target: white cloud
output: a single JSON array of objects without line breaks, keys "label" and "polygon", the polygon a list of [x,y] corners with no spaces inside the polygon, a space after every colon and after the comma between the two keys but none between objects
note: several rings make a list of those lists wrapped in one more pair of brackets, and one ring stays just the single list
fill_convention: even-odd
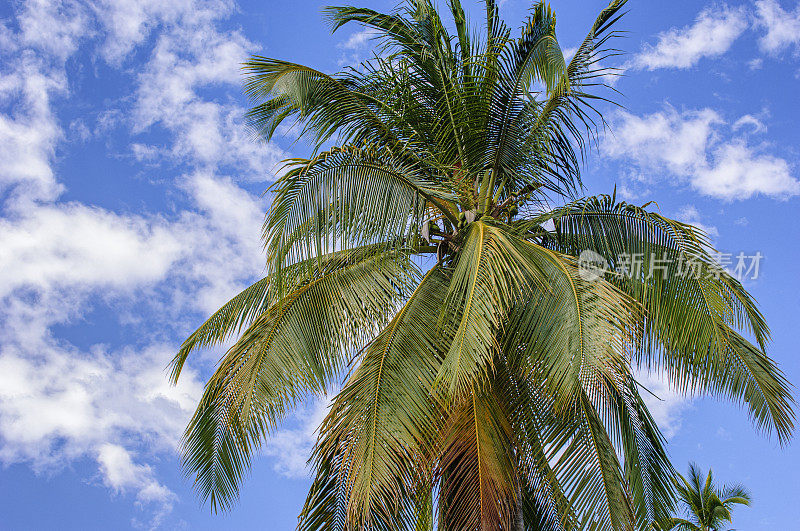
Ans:
[{"label": "white cloud", "polygon": [[371,53],[376,43],[376,37],[379,35],[377,31],[371,28],[365,28],[362,30],[351,34],[345,41],[338,43],[336,47],[342,51],[337,61],[338,66],[358,64],[366,58],[366,54]]},{"label": "white cloud", "polygon": [[[84,352],[52,336],[53,325],[69,325],[106,299],[109,312],[122,300],[151,308],[142,325],[152,336],[170,335],[170,327],[184,330],[185,315],[197,312],[208,315],[263,269],[259,230],[265,204],[229,180],[201,170],[181,179],[181,188],[195,206],[172,216],[120,214],[78,203],[31,203],[0,220],[0,303],[0,463],[26,462],[37,470],[57,469],[77,458],[95,458],[105,484],[122,493],[133,491],[140,502],[155,506],[154,523],[169,511],[174,495],[158,482],[151,466],[122,459],[121,454],[139,448],[146,459],[155,452],[175,452],[178,438],[196,404],[202,388],[198,374],[190,369],[175,389],[167,383],[164,368],[175,351],[176,344],[158,344],[144,348],[122,347],[112,351],[99,344]],[[168,325],[159,322],[166,313]]]},{"label": "white cloud", "polygon": [[675,173],[688,173],[697,165],[697,161],[704,159],[708,144],[714,132],[713,126],[722,123],[721,117],[714,111],[706,109],[679,114],[671,107],[664,111],[642,116],[638,116],[625,112],[620,112],[612,122],[611,133],[604,138],[603,149],[606,154],[617,158],[630,157],[642,166],[660,166],[665,167]]},{"label": "white cloud", "polygon": [[192,199],[197,209],[184,211],[171,221],[159,216],[122,215],[77,203],[40,205],[14,217],[0,219],[0,268],[5,272],[0,279],[0,299],[19,290],[32,289],[39,293],[67,290],[74,294],[87,294],[101,291],[130,293],[136,289],[160,284],[170,278],[189,283],[189,288],[178,283],[172,286],[173,298],[188,297],[182,290],[190,289],[193,297],[187,309],[208,312],[230,295],[245,281],[260,273],[263,267],[259,228],[265,207],[264,202],[240,188],[229,179],[198,173],[185,178],[182,186]]},{"label": "white cloud", "polygon": [[203,16],[197,15],[190,21],[159,35],[151,57],[145,69],[139,76],[134,113],[132,118],[135,131],[145,131],[158,124],[173,133],[174,142],[169,150],[171,156],[210,171],[226,166],[236,169],[255,180],[267,180],[278,161],[285,157],[284,152],[273,145],[259,144],[247,133],[243,120],[244,109],[239,104],[210,101],[198,95],[198,90],[221,85],[230,85],[238,88],[241,81],[240,65],[256,47],[236,31],[219,32],[214,26],[215,18],[221,13],[213,12]]},{"label": "white cloud", "polygon": [[90,19],[85,6],[78,2],[55,0],[29,0],[21,4],[21,8],[17,18],[21,31],[19,36],[22,43],[44,51],[62,61],[74,53],[78,49],[80,39],[88,36],[92,31],[90,24]]},{"label": "white cloud", "polygon": [[677,434],[681,426],[681,414],[692,405],[692,400],[676,392],[669,384],[665,375],[655,372],[638,371],[634,375],[636,381],[646,389],[640,391],[640,395],[657,425],[666,438],[670,439]]},{"label": "white cloud", "polygon": [[278,162],[286,153],[274,146],[255,142],[243,124],[244,108],[229,98],[218,101],[200,96],[197,91],[227,85],[239,91],[241,80],[240,63],[258,47],[236,30],[220,30],[217,25],[236,9],[234,3],[227,0],[207,3],[194,0],[181,0],[176,2],[105,0],[86,3],[72,1],[29,0],[22,3],[17,14],[20,31],[15,33],[3,25],[0,41],[0,57],[7,66],[0,73],[0,103],[13,106],[14,114],[0,115],[0,189],[14,186],[33,199],[54,200],[64,188],[56,183],[48,164],[53,157],[56,145],[64,136],[50,107],[53,95],[67,96],[67,85],[64,61],[86,43],[106,41],[96,49],[111,66],[118,66],[155,32],[154,44],[150,58],[139,75],[133,113],[107,108],[98,119],[98,133],[129,122],[137,133],[149,130],[156,124],[173,133],[173,144],[167,148],[136,143],[135,155],[165,155],[200,168],[215,171],[224,167],[245,178],[266,181]]},{"label": "white cloud", "polygon": [[163,367],[172,354],[172,349],[161,344],[141,350],[128,349],[115,353],[103,352],[99,346],[87,355],[65,347],[50,337],[29,337],[34,334],[22,332],[15,343],[8,335],[9,329],[5,328],[6,335],[0,355],[0,463],[28,463],[37,471],[58,471],[75,459],[86,458],[96,459],[103,484],[120,493],[134,492],[140,505],[153,505],[157,520],[169,511],[176,496],[170,489],[158,482],[154,471],[149,465],[133,463],[130,447],[140,442],[149,457],[154,452],[174,452],[180,434],[202,390],[197,374],[190,370],[177,387],[170,387],[164,379]]},{"label": "white cloud", "polygon": [[51,108],[53,96],[68,97],[64,60],[76,51],[84,41],[105,37],[107,44],[99,49],[112,66],[120,62],[153,31],[158,30],[151,57],[139,76],[133,114],[109,108],[99,116],[96,134],[129,122],[136,132],[145,132],[158,124],[173,134],[172,146],[164,147],[134,142],[131,149],[136,158],[148,157],[151,162],[164,155],[207,171],[231,170],[244,179],[268,180],[278,161],[286,156],[277,146],[255,142],[243,124],[244,107],[230,100],[221,102],[207,99],[198,94],[198,90],[227,85],[238,90],[241,79],[240,64],[256,47],[235,30],[219,31],[217,24],[235,9],[231,2],[198,3],[193,0],[166,3],[148,0],[135,3],[113,0],[95,2],[88,5],[67,1],[32,0],[21,4],[18,16],[20,31],[15,33],[4,26],[0,43],[0,58],[5,66],[0,68],[0,104],[14,111],[0,115],[0,192],[14,188],[14,198],[53,201],[63,192],[50,167],[57,144],[65,137]]},{"label": "white cloud", "polygon": [[764,133],[767,129],[765,124],[759,119],[752,115],[748,114],[743,116],[734,122],[732,126],[733,131],[737,131],[745,127],[749,126],[752,132],[757,133]]},{"label": "white cloud", "polygon": [[7,55],[0,53],[0,59],[5,60],[5,68],[0,65],[0,109],[4,106],[12,109],[6,114],[0,114],[0,192],[13,190],[15,199],[40,199],[51,200],[58,196],[63,188],[56,180],[49,163],[54,155],[56,143],[61,137],[62,133],[51,110],[52,93],[60,94],[65,92],[66,81],[62,72],[49,66],[28,50],[18,52],[14,49]]},{"label": "white cloud", "polygon": [[[16,5],[19,32],[0,22],[0,196],[6,202],[0,221],[0,404],[0,464],[27,463],[36,471],[56,471],[79,459],[94,459],[102,484],[123,495],[132,494],[140,505],[156,512],[150,526],[157,526],[177,498],[158,478],[155,458],[166,452],[172,464],[179,437],[201,394],[202,382],[193,362],[177,387],[169,386],[164,369],[184,333],[264,270],[259,231],[265,207],[264,201],[240,187],[227,173],[267,181],[281,150],[254,143],[242,126],[243,109],[230,94],[212,98],[203,91],[224,87],[239,92],[239,61],[255,48],[237,30],[219,30],[219,22],[236,9],[232,2],[98,0],[90,3],[31,0]],[[93,132],[82,122],[69,125],[81,142],[92,140],[92,134],[135,134],[160,127],[167,131],[167,145],[151,145],[131,139],[133,156],[158,167],[174,197],[184,199],[185,206],[161,214],[116,212],[82,203],[57,201],[66,187],[55,166],[57,148],[69,142],[58,119],[56,98],[70,98],[65,60],[83,61],[75,51],[95,45],[89,59],[98,54],[116,69],[140,46],[148,60],[144,67],[122,72],[133,76],[132,92],[112,95],[121,104],[134,103],[134,112],[114,107],[102,109]],[[91,338],[95,331],[86,319],[97,308],[147,340],[111,347]],[[76,347],[53,330],[80,326],[84,346]]]},{"label": "white cloud", "polygon": [[651,70],[662,68],[678,68],[685,69],[695,66],[703,57],[717,57],[728,51],[734,42],[748,27],[747,12],[742,8],[732,8],[723,4],[707,8],[700,12],[693,24],[680,29],[674,28],[660,34],[655,45],[646,45],[639,54],[634,57],[632,65],[635,68]]},{"label": "white cloud", "polygon": [[362,30],[351,34],[347,40],[337,45],[337,47],[347,50],[355,50],[363,48],[373,39],[378,35],[377,31],[371,28],[366,28]]},{"label": "white cloud", "polygon": [[[260,231],[266,206],[265,202],[240,188],[230,179],[214,177],[206,173],[199,172],[188,179],[183,186],[191,195],[200,213],[186,212],[171,228],[185,250],[184,259],[176,264],[174,273],[188,283],[179,290],[180,296],[191,298],[188,307],[208,315],[244,287],[242,283],[251,281],[265,270]],[[177,308],[186,307],[174,299],[173,303]]]},{"label": "white cloud", "polygon": [[73,297],[84,297],[95,294],[135,296],[145,290],[158,289],[162,305],[174,312],[198,311],[207,315],[263,270],[263,254],[261,250],[260,225],[265,207],[264,202],[238,187],[233,181],[203,173],[197,173],[184,178],[182,186],[194,203],[196,209],[180,212],[172,221],[160,216],[123,215],[76,203],[39,205],[13,217],[0,219],[0,268],[5,272],[0,279],[0,297],[19,297],[27,293],[46,294],[67,292]]},{"label": "white cloud", "polygon": [[0,297],[8,295],[16,288],[31,287],[42,290],[76,287],[88,284],[98,288],[135,286],[161,279],[181,253],[180,243],[165,225],[153,224],[142,218],[133,216],[125,217],[77,203],[54,206],[48,205],[32,209],[29,214],[18,218],[0,219],[0,267],[4,272],[0,281]]},{"label": "white cloud", "polygon": [[760,0],[755,3],[756,11],[756,26],[767,31],[759,40],[759,45],[762,50],[771,54],[776,54],[792,46],[796,49],[800,44],[800,4],[798,4],[794,11],[788,11],[783,9],[777,0]]},{"label": "white cloud", "polygon": [[[103,476],[103,481],[105,485],[118,493],[124,493],[135,489],[137,502],[140,506],[155,504],[158,508],[147,526],[150,529],[157,529],[161,524],[164,518],[172,509],[173,503],[178,498],[170,489],[158,482],[151,466],[134,463],[130,452],[120,445],[107,443],[100,446],[97,459]],[[133,527],[141,527],[135,519],[131,522]]]},{"label": "white cloud", "polygon": [[107,352],[98,346],[88,354],[60,345],[57,340],[47,337],[34,338],[34,343],[19,343],[21,339],[31,340],[31,335],[23,332],[19,337],[6,341],[0,353],[0,398],[0,459],[3,463],[28,462],[38,470],[56,470],[68,464],[69,460],[87,456],[97,458],[102,447],[109,443],[130,447],[136,441],[146,441],[148,451],[174,451],[180,434],[203,388],[196,373],[190,370],[177,387],[170,387],[164,376],[164,367],[174,353],[168,345],[156,345],[141,350],[125,349],[120,352]]},{"label": "white cloud", "polygon": [[719,235],[718,229],[714,226],[703,223],[703,217],[698,209],[693,205],[686,205],[678,211],[676,218],[680,221],[690,224],[702,230],[706,234],[711,237],[718,237]]},{"label": "white cloud", "polygon": [[755,58],[747,62],[748,67],[752,70],[758,70],[762,68],[763,68],[763,59],[761,58]]},{"label": "white cloud", "polygon": [[274,470],[285,477],[294,478],[306,478],[312,473],[307,464],[317,439],[318,429],[327,413],[332,399],[313,399],[292,415],[291,424],[278,429],[265,444],[264,453],[274,459]]},{"label": "white cloud", "polygon": [[736,140],[731,143],[720,145],[713,150],[713,161],[710,165],[699,168],[692,181],[693,186],[703,194],[730,200],[745,199],[761,194],[775,198],[787,198],[800,194],[800,183],[792,175],[792,169],[786,160],[767,154],[759,154],[741,140]]},{"label": "white cloud", "polygon": [[160,342],[141,347],[125,346],[110,348],[98,343],[81,350],[53,336],[53,325],[71,325],[99,304],[112,312],[139,304],[149,309],[136,317],[145,321],[132,325],[155,339],[161,336],[174,337],[175,327],[183,333],[186,314],[208,314],[254,277],[263,265],[258,231],[264,204],[229,180],[198,173],[184,179],[183,188],[192,197],[197,210],[186,210],[170,221],[158,216],[126,216],[75,203],[38,205],[23,216],[0,220],[0,267],[5,272],[0,281],[0,463],[25,462],[37,470],[57,470],[79,457],[96,459],[104,484],[122,493],[133,491],[140,502],[156,506],[154,518],[162,518],[171,506],[174,495],[156,480],[155,468],[123,457],[136,452],[146,459],[163,452],[172,453],[203,389],[196,362],[186,369],[177,387],[169,386],[164,369],[176,349],[177,343]]},{"label": "white cloud", "polygon": [[[247,50],[251,45],[239,33],[223,34],[216,32],[200,36],[190,31],[174,31],[160,36],[145,70],[140,76],[135,122],[137,129],[143,129],[162,120],[164,114],[173,115],[192,102],[203,103],[194,91],[205,86],[228,83],[237,84],[240,80],[239,64],[246,58]],[[170,115],[170,119],[178,118]]]},{"label": "white cloud", "polygon": [[221,0],[206,3],[193,0],[176,0],[169,2],[158,0],[140,0],[133,2],[126,0],[99,0],[92,3],[92,8],[105,35],[104,41],[99,51],[110,65],[119,65],[155,31],[163,31],[164,27],[181,28],[189,28],[203,26],[217,34],[212,22],[224,19],[236,10],[235,4],[229,0]]},{"label": "white cloud", "polygon": [[[644,175],[663,176],[664,172],[678,177],[700,193],[726,200],[743,200],[759,194],[778,199],[784,199],[800,194],[800,182],[794,177],[791,165],[784,159],[765,153],[763,146],[750,146],[744,137],[724,138],[723,132],[736,132],[717,112],[710,109],[680,112],[668,107],[664,111],[638,117],[628,112],[620,112],[612,121],[611,134],[606,135],[602,145],[602,152],[609,156],[633,162]],[[739,120],[739,128],[744,124]]]}]

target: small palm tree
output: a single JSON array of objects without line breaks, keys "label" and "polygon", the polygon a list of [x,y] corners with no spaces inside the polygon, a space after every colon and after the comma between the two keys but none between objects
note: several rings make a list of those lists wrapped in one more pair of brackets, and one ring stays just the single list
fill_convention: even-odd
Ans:
[{"label": "small palm tree", "polygon": [[722,531],[725,526],[725,522],[731,523],[733,505],[738,504],[749,506],[751,502],[751,498],[748,492],[740,485],[719,489],[714,485],[711,469],[703,482],[701,470],[692,462],[689,468],[689,480],[679,474],[676,484],[676,488],[679,499],[684,505],[689,515],[690,520],[674,517],[670,518],[660,527],[665,531]]},{"label": "small palm tree", "polygon": [[[601,117],[592,106],[602,99],[595,93],[609,72],[598,65],[617,52],[607,47],[625,0],[614,0],[599,15],[568,63],[556,39],[555,15],[543,1],[534,5],[517,38],[501,19],[495,1],[486,0],[482,26],[470,24],[459,0],[447,0],[448,23],[430,0],[408,0],[390,14],[352,6],[326,9],[334,29],[352,21],[373,30],[381,54],[335,76],[287,61],[255,57],[245,64],[253,127],[267,140],[287,119],[300,122],[302,135],[318,146],[311,158],[291,159],[271,190],[273,202],[264,226],[268,273],[217,311],[185,341],[173,362],[174,380],[191,352],[238,336],[211,378],[185,435],[183,462],[201,496],[215,509],[231,507],[254,454],[298,402],[340,388],[321,427],[313,459],[316,476],[300,517],[299,529],[641,529],[672,514],[673,474],[659,431],[641,398],[634,368],[662,371],[678,391],[723,395],[745,405],[758,426],[776,433],[782,443],[790,437],[794,419],[788,382],[764,352],[770,334],[763,317],[741,283],[715,265],[708,239],[698,229],[608,196],[579,198],[581,157]],[[584,253],[608,266],[587,276],[579,268]]]}]

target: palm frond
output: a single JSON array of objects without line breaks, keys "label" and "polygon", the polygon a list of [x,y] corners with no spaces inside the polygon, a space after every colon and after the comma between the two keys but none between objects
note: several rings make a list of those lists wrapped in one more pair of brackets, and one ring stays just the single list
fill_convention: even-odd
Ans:
[{"label": "palm frond", "polygon": [[341,462],[341,483],[349,522],[369,527],[375,521],[398,522],[402,513],[409,520],[414,513],[408,495],[424,466],[424,455],[431,455],[441,413],[431,395],[432,384],[447,340],[438,330],[436,324],[448,278],[439,268],[433,268],[425,276],[407,302],[381,332],[365,349],[358,367],[337,397],[329,414],[322,426],[318,456],[337,454]]},{"label": "palm frond", "polygon": [[195,477],[195,485],[202,499],[211,498],[212,508],[228,509],[238,494],[238,488],[253,451],[259,447],[277,424],[296,403],[310,393],[325,394],[332,379],[344,368],[347,351],[368,341],[416,283],[417,271],[404,252],[389,252],[355,255],[344,253],[336,266],[304,281],[258,316],[227,353],[207,385],[201,403],[184,436],[184,470]]},{"label": "palm frond", "polygon": [[455,405],[445,427],[441,465],[442,486],[441,490],[443,523],[446,529],[511,529],[520,500],[513,447],[513,431],[503,404],[491,392],[484,392],[475,386]]},{"label": "palm frond", "polygon": [[[786,442],[793,428],[793,401],[789,385],[784,376],[763,353],[769,333],[766,323],[752,298],[736,279],[716,265],[709,242],[703,234],[693,227],[631,205],[616,202],[608,195],[578,201],[548,214],[556,223],[555,233],[547,244],[576,256],[587,249],[600,255],[617,274],[608,276],[609,280],[640,303],[645,311],[643,342],[636,351],[636,361],[648,369],[665,370],[673,385],[682,392],[713,392],[746,402],[758,427],[776,432],[780,442]],[[734,327],[750,332],[759,344],[759,350],[733,331]]]},{"label": "palm frond", "polygon": [[275,183],[273,205],[265,221],[263,232],[266,245],[270,252],[268,259],[273,269],[278,272],[285,265],[333,252],[338,249],[387,242],[410,246],[414,245],[429,203],[456,199],[448,190],[428,180],[415,168],[406,166],[394,159],[389,150],[350,146],[330,150],[311,160],[296,160],[291,162],[291,168]]},{"label": "palm frond", "polygon": [[303,65],[255,55],[243,64],[246,77],[244,91],[254,104],[245,116],[251,126],[268,141],[278,127],[286,118],[295,118],[303,123],[303,135],[313,136],[319,147],[335,133],[346,141],[361,141],[382,142],[392,145],[399,141],[370,107],[371,98],[349,88],[346,79],[340,79]]}]

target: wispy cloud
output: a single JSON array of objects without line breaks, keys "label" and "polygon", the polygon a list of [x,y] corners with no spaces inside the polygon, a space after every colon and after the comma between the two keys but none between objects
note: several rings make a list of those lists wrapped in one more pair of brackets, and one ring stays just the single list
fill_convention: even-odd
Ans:
[{"label": "wispy cloud", "polygon": [[103,475],[103,480],[105,485],[118,493],[125,493],[131,490],[137,491],[136,498],[139,505],[155,505],[159,508],[155,513],[146,527],[153,529],[158,528],[167,514],[172,511],[173,502],[178,498],[170,489],[158,482],[152,467],[134,462],[130,451],[119,445],[108,443],[99,446],[97,459]]},{"label": "wispy cloud", "polygon": [[49,55],[62,61],[76,52],[82,39],[94,32],[89,6],[81,2],[68,0],[64,1],[39,0],[20,3],[17,18],[20,29],[17,39],[22,45],[43,51]]},{"label": "wispy cloud", "polygon": [[[56,470],[77,458],[96,458],[104,483],[122,492],[133,491],[139,501],[158,501],[152,497],[161,492],[157,515],[171,508],[172,494],[156,480],[155,470],[142,461],[128,467],[131,478],[123,483],[108,475],[114,472],[107,449],[109,444],[147,459],[158,453],[176,451],[179,437],[203,390],[200,375],[189,367],[176,388],[168,384],[164,370],[178,344],[154,339],[173,336],[176,329],[183,330],[181,314],[208,313],[225,301],[261,268],[258,228],[264,205],[230,181],[202,174],[186,179],[184,186],[194,199],[196,210],[182,212],[176,219],[123,215],[75,203],[36,206],[23,216],[0,223],[0,250],[0,267],[5,273],[0,280],[0,457],[0,463],[26,462],[38,470]],[[80,349],[53,336],[52,327],[77,321],[99,304],[107,306],[106,311],[119,312],[120,325],[143,331],[153,340],[144,344],[111,348],[99,343]],[[137,305],[148,310],[136,314],[141,323],[131,322],[126,315]]]},{"label": "wispy cloud", "polygon": [[[154,457],[165,452],[172,454],[202,391],[201,375],[190,367],[176,388],[168,385],[164,370],[187,326],[185,315],[208,315],[264,269],[258,228],[265,208],[264,200],[240,187],[243,181],[270,181],[274,164],[284,152],[253,142],[242,125],[243,107],[233,97],[213,98],[203,91],[224,86],[239,93],[239,61],[257,48],[236,30],[220,29],[220,23],[236,9],[232,2],[128,2],[120,0],[97,2],[30,0],[15,4],[15,26],[0,24],[0,271],[0,457],[1,464],[28,463],[35,471],[58,470],[78,459],[94,459],[101,483],[117,493],[134,496],[137,504],[151,513],[150,527],[158,525],[178,498],[159,478]],[[58,103],[71,97],[68,61],[103,61],[131,79],[126,92],[113,95],[95,123],[70,123],[82,143],[100,136],[117,135],[136,158],[146,158],[181,206],[162,213],[117,212],[77,201],[60,200],[70,181],[58,172],[57,150],[70,141],[58,117]],[[90,340],[79,348],[55,334],[54,329],[79,324],[98,306],[145,341],[111,346]],[[139,69],[123,67],[133,53],[147,59]]]},{"label": "wispy cloud", "polygon": [[374,43],[374,39],[378,36],[378,32],[371,28],[365,28],[351,34],[347,39],[336,45],[341,52],[337,62],[338,66],[357,64],[365,59],[368,53],[372,48]]},{"label": "wispy cloud", "polygon": [[184,422],[188,419],[203,386],[193,372],[176,388],[165,383],[162,368],[171,355],[171,348],[162,345],[139,350],[128,349],[114,353],[102,351],[100,346],[88,355],[61,345],[50,337],[35,337],[34,327],[41,327],[40,321],[21,331],[26,342],[9,345],[8,335],[0,355],[0,461],[6,463],[27,462],[39,471],[58,471],[76,459],[91,458],[97,461],[103,483],[120,492],[132,491],[140,502],[157,506],[157,512],[168,510],[175,496],[167,487],[158,482],[150,466],[132,461],[131,440],[148,440],[144,454],[174,450]]},{"label": "wispy cloud", "polygon": [[[702,59],[720,57],[729,51],[735,42],[749,29],[758,33],[759,48],[764,52],[773,56],[790,49],[800,52],[800,4],[793,10],[784,9],[778,0],[758,0],[751,6],[732,7],[726,4],[713,3],[700,11],[693,23],[679,28],[672,28],[657,35],[655,44],[645,44],[641,50],[628,64],[628,68],[644,70],[654,70],[667,68],[688,69],[698,65]],[[758,57],[749,61],[748,65],[752,70],[763,67],[763,59]]]},{"label": "wispy cloud", "polygon": [[724,5],[708,7],[699,13],[693,24],[680,28],[671,29],[658,35],[656,45],[647,45],[634,57],[631,67],[639,69],[654,70],[664,68],[676,68],[685,69],[697,65],[703,58],[720,56],[729,50],[733,43],[749,26],[747,11],[743,8],[733,8]]},{"label": "wispy cloud", "polygon": [[362,30],[351,34],[347,40],[337,45],[337,47],[347,50],[356,50],[363,49],[370,41],[370,40],[375,38],[378,34],[376,30],[370,28],[366,28]]},{"label": "wispy cloud", "polygon": [[750,114],[748,114],[741,117],[734,122],[732,126],[733,131],[738,131],[741,129],[749,130],[755,133],[763,133],[767,131],[767,127],[760,118]]},{"label": "wispy cloud", "polygon": [[222,103],[202,97],[199,93],[202,89],[222,85],[228,85],[238,90],[241,77],[239,66],[256,47],[236,31],[219,32],[213,25],[214,20],[207,17],[194,24],[177,28],[160,34],[150,58],[138,79],[132,124],[135,132],[144,132],[156,126],[164,126],[173,136],[172,146],[165,153],[173,158],[211,171],[227,167],[254,180],[268,180],[277,162],[286,156],[276,145],[255,143],[243,123],[244,108],[234,103]]},{"label": "wispy cloud", "polygon": [[661,432],[669,439],[673,438],[680,430],[682,413],[691,406],[693,400],[677,392],[669,385],[667,377],[663,373],[639,371],[633,375],[638,383],[646,389],[640,393],[643,400]]},{"label": "wispy cloud", "polygon": [[759,0],[755,3],[756,11],[756,26],[766,32],[759,38],[759,45],[761,49],[771,54],[776,54],[791,47],[797,51],[800,46],[800,4],[792,11],[784,10],[777,0]]},{"label": "wispy cloud", "polygon": [[663,111],[641,116],[620,111],[611,122],[611,133],[606,136],[602,146],[603,154],[633,162],[641,174],[656,180],[666,172],[679,178],[679,182],[688,184],[702,194],[726,200],[742,200],[758,195],[784,199],[800,194],[800,183],[794,175],[793,167],[787,160],[768,153],[764,146],[749,144],[745,136],[734,134],[737,127],[732,127],[717,111],[707,109],[679,112],[669,106]]},{"label": "wispy cloud", "polygon": [[265,447],[265,453],[274,459],[274,470],[285,477],[294,478],[305,478],[310,475],[311,469],[307,464],[317,439],[318,429],[328,411],[334,393],[327,399],[314,399],[310,401],[293,414],[289,422],[271,436]]},{"label": "wispy cloud", "polygon": [[690,224],[700,229],[710,237],[715,238],[719,236],[719,232],[716,226],[709,225],[705,222],[705,218],[694,205],[688,204],[690,205],[685,205],[677,212],[676,219],[685,223]]},{"label": "wispy cloud", "polygon": [[10,112],[0,114],[0,192],[11,192],[17,201],[38,199],[49,200],[55,199],[63,190],[63,186],[58,183],[49,164],[54,155],[56,145],[63,135],[51,107],[51,98],[65,94],[66,88],[66,79],[63,71],[53,67],[30,51],[11,46],[0,50],[0,80],[0,108],[7,107]]}]

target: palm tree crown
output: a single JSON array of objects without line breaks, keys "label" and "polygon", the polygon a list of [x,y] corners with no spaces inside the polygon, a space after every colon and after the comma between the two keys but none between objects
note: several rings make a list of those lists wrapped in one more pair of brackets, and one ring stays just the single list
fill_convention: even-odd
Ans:
[{"label": "palm tree crown", "polygon": [[[336,76],[284,61],[255,56],[245,64],[252,125],[266,140],[289,119],[317,146],[311,158],[290,160],[271,190],[273,203],[263,227],[268,274],[228,302],[186,340],[172,363],[175,380],[190,352],[238,336],[212,376],[184,438],[184,465],[213,509],[231,507],[255,451],[297,402],[337,390],[312,457],[316,476],[299,520],[299,529],[633,529],[667,517],[672,508],[674,471],[664,451],[663,439],[640,397],[633,369],[663,371],[675,388],[686,393],[714,393],[744,404],[757,425],[786,442],[794,426],[789,384],[764,352],[770,331],[753,301],[736,279],[715,267],[709,242],[698,229],[606,196],[579,199],[581,157],[600,116],[593,105],[603,99],[594,93],[608,74],[598,63],[617,53],[608,45],[625,0],[614,0],[600,14],[568,63],[556,39],[554,13],[543,1],[534,5],[517,38],[500,18],[494,0],[485,0],[485,21],[474,31],[459,0],[447,0],[448,22],[429,0],[408,0],[390,14],[350,6],[324,10],[334,29],[352,21],[375,31],[380,54]],[[578,257],[589,250],[609,266],[596,277],[581,274]],[[641,272],[618,274],[624,255],[641,257]],[[678,269],[685,260],[716,274],[686,275]],[[655,259],[671,263],[649,275]]]},{"label": "palm tree crown", "polygon": [[748,492],[741,486],[737,485],[730,487],[717,488],[714,484],[711,469],[704,482],[700,469],[694,463],[690,463],[688,479],[679,474],[676,482],[676,488],[679,499],[685,506],[689,514],[689,520],[676,517],[668,519],[659,529],[679,531],[723,531],[726,522],[731,524],[733,505],[738,504],[749,506],[751,502],[751,498]]}]

